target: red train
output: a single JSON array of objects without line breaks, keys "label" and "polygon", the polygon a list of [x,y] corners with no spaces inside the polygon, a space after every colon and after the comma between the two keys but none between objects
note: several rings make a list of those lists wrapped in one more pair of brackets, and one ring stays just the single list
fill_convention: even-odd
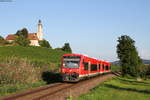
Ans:
[{"label": "red train", "polygon": [[107,73],[111,72],[111,66],[110,68],[111,63],[93,58],[83,55],[79,54],[65,54],[64,56],[63,54],[61,68],[61,73],[63,81],[70,82],[76,82],[82,79],[98,75],[99,74]]}]

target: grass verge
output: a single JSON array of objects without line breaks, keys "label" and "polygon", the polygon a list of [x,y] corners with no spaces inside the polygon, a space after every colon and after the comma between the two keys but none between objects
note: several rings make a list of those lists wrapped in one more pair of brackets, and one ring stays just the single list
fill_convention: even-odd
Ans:
[{"label": "grass verge", "polygon": [[91,90],[92,91],[88,93],[84,95],[83,95],[76,99],[77,100],[150,100],[150,80],[146,80],[146,81],[139,82],[134,79],[120,78],[116,78],[105,82],[99,86]]},{"label": "grass verge", "polygon": [[19,84],[12,84],[4,85],[0,85],[0,97],[14,93],[15,93],[29,89],[34,88],[41,86],[46,85],[46,82],[40,81],[39,82],[33,83]]}]

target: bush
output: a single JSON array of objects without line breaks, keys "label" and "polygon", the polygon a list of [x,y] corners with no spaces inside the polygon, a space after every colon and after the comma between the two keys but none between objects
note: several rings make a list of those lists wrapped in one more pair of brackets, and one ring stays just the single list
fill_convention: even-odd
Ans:
[{"label": "bush", "polygon": [[29,40],[23,36],[17,36],[16,40],[15,38],[15,43],[22,46],[29,46],[30,42],[30,40]]},{"label": "bush", "polygon": [[48,41],[44,40],[40,40],[39,43],[41,47],[52,48],[49,43]]},{"label": "bush", "polygon": [[0,45],[4,46],[5,45],[9,44],[9,42],[5,40],[1,35],[0,37]]}]

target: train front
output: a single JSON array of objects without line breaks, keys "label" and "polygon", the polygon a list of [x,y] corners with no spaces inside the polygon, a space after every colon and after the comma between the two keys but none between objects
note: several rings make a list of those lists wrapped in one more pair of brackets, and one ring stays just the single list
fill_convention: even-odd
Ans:
[{"label": "train front", "polygon": [[67,55],[63,55],[61,67],[61,70],[62,80],[68,82],[75,82],[79,81],[79,77],[80,67],[81,56],[80,56],[73,54],[65,54]]}]

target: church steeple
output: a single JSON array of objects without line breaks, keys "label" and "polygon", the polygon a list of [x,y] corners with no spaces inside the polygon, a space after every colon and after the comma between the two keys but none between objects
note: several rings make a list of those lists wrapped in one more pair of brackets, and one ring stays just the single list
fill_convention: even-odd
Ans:
[{"label": "church steeple", "polygon": [[41,20],[39,18],[38,24],[41,24]]},{"label": "church steeple", "polygon": [[40,19],[38,22],[38,28],[37,37],[40,39],[38,40],[43,40],[43,27]]}]

